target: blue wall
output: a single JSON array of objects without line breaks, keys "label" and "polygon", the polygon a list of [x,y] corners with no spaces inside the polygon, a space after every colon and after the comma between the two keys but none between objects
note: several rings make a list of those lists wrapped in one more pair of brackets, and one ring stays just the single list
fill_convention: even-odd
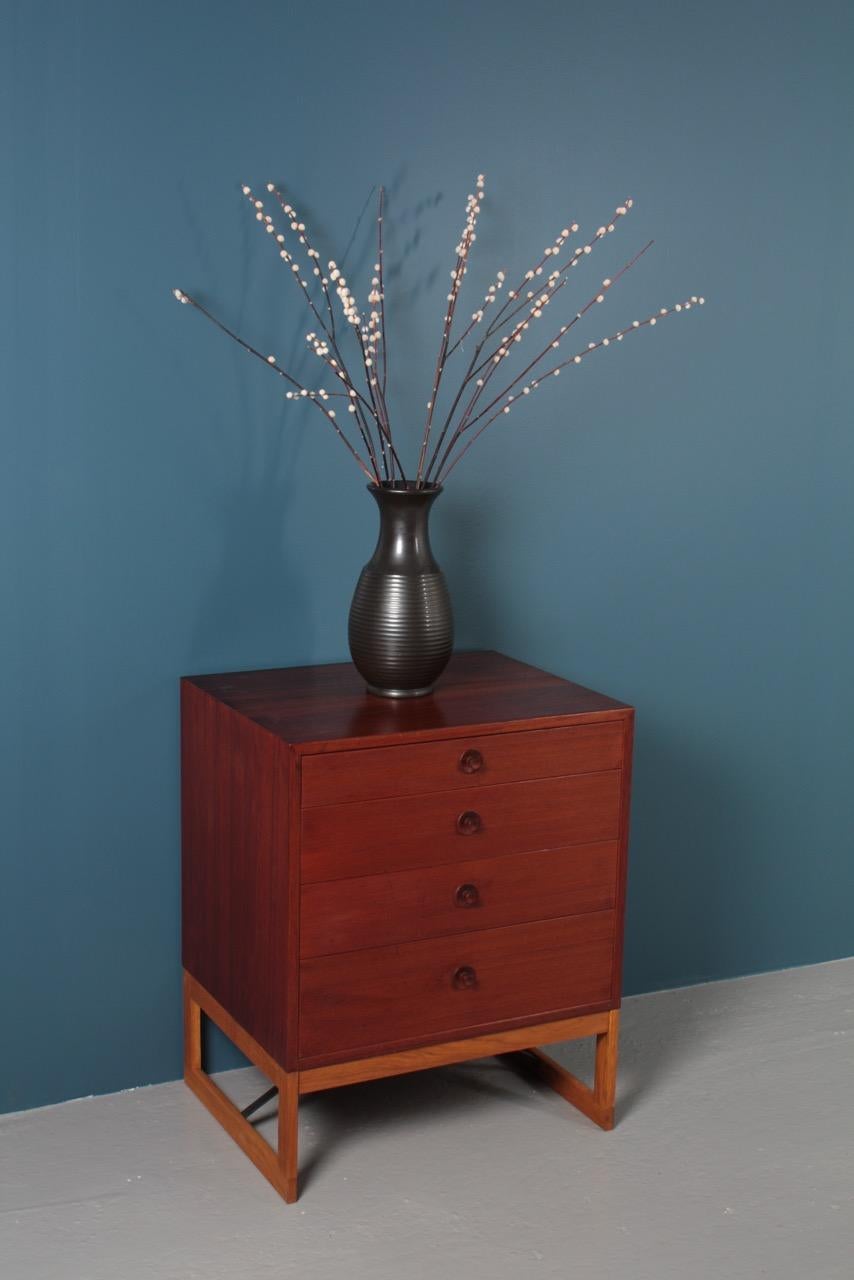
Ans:
[{"label": "blue wall", "polygon": [[[612,271],[652,234],[657,245],[593,319],[589,335],[694,291],[708,296],[705,309],[595,356],[483,438],[435,509],[436,546],[454,588],[461,646],[493,646],[636,703],[639,717],[626,976],[629,992],[826,959],[854,952],[851,815],[852,493],[852,9],[849,3],[652,3],[328,3],[0,0],[0,213],[2,460],[0,465],[2,878],[0,1110],[176,1077],[180,1070],[176,681],[181,673],[344,659],[349,593],[373,542],[376,514],[351,463],[321,422],[285,409],[279,383],[169,296],[174,284],[199,293],[257,344],[299,362],[305,322],[295,294],[244,207],[238,182],[285,181],[326,246],[341,253],[374,182],[390,186],[389,249],[403,267],[389,284],[397,423],[412,439],[424,407],[462,203],[478,169],[489,178],[470,296],[498,265],[522,267],[572,215],[590,229],[627,195],[637,206],[589,269],[590,280]],[[373,253],[357,232],[349,260],[355,269]]]}]

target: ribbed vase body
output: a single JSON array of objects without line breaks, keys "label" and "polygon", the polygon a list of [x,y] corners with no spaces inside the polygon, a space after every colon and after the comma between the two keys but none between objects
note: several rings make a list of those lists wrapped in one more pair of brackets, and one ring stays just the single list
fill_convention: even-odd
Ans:
[{"label": "ribbed vase body", "polygon": [[380,511],[380,532],[375,552],[362,571],[354,593],[349,616],[349,645],[354,664],[373,694],[391,697],[408,697],[429,694],[452,654],[453,624],[450,600],[444,576],[430,548],[428,523],[430,510],[442,488],[413,489],[399,485],[369,485]]}]

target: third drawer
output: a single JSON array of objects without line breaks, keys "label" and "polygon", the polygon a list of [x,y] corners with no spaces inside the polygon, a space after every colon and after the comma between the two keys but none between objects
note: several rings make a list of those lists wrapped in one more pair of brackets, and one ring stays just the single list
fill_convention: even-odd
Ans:
[{"label": "third drawer", "polygon": [[305,809],[302,816],[302,880],[303,884],[509,854],[619,838],[621,770],[601,772],[445,792],[399,799],[375,800]]},{"label": "third drawer", "polygon": [[616,899],[619,845],[614,840],[530,853],[508,855],[363,877],[306,884],[301,891],[300,950],[303,957],[319,956],[445,935],[602,910],[613,906]]}]

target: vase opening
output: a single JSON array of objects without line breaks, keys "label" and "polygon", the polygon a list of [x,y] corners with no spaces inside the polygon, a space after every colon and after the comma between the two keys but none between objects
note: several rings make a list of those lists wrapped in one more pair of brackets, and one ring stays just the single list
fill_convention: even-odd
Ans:
[{"label": "vase opening", "polygon": [[403,493],[416,495],[429,493],[438,494],[442,489],[442,485],[434,482],[418,485],[415,481],[389,480],[373,482],[367,486],[370,491],[378,491],[392,493]]}]

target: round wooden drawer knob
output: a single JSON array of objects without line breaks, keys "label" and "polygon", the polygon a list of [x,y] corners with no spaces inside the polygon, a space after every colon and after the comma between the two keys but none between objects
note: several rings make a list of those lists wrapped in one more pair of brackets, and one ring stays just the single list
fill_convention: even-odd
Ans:
[{"label": "round wooden drawer knob", "polygon": [[461,756],[459,760],[459,768],[463,773],[470,774],[476,773],[483,768],[484,760],[482,755],[477,749],[467,749]]},{"label": "round wooden drawer knob", "polygon": [[474,811],[465,811],[458,816],[457,823],[457,829],[460,834],[467,835],[471,835],[479,832],[482,828],[482,820],[479,814]]},{"label": "round wooden drawer knob", "polygon": [[453,976],[453,986],[459,990],[471,989],[477,986],[477,977],[475,969],[470,966],[461,966],[455,972]]},{"label": "round wooden drawer knob", "polygon": [[475,885],[466,883],[459,886],[456,891],[455,896],[455,900],[458,906],[465,908],[477,907],[480,903],[479,891]]}]

